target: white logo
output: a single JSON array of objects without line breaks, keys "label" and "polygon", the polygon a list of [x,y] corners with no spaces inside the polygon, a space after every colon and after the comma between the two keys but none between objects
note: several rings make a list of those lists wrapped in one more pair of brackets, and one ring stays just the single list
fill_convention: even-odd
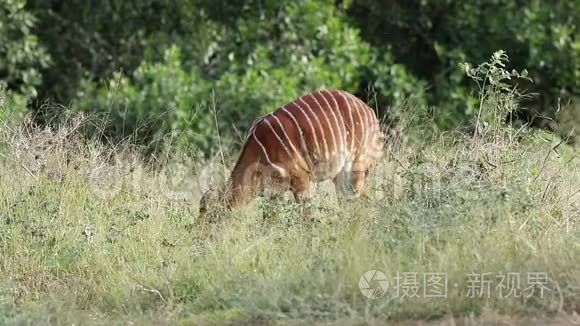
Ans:
[{"label": "white logo", "polygon": [[364,273],[361,277],[359,281],[359,288],[362,294],[368,298],[372,299],[376,299],[380,298],[385,295],[388,289],[389,285],[388,279],[385,274],[380,271],[375,270],[371,270]]}]

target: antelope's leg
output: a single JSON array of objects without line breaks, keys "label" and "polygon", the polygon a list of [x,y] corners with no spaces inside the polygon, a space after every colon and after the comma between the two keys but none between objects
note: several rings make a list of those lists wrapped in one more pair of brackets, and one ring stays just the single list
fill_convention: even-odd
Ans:
[{"label": "antelope's leg", "polygon": [[365,187],[366,181],[368,175],[368,171],[353,171],[352,174],[352,183],[354,190],[355,193],[357,197],[359,196],[365,199],[369,198],[367,190]]},{"label": "antelope's leg", "polygon": [[309,178],[305,177],[293,177],[291,181],[291,186],[295,199],[299,203],[303,203],[310,200],[311,196],[310,186],[310,182]]}]

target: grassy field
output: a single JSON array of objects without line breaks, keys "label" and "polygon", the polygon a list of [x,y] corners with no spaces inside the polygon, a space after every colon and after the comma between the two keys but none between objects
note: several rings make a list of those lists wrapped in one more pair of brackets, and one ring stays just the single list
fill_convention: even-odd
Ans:
[{"label": "grassy field", "polygon": [[[314,219],[304,221],[289,197],[280,203],[259,197],[251,207],[233,213],[222,212],[213,224],[196,224],[199,197],[208,184],[219,179],[220,165],[170,151],[145,164],[127,145],[108,146],[82,138],[78,131],[83,122],[70,121],[57,130],[36,130],[25,125],[1,122],[0,150],[0,324],[141,324],[301,323],[414,323],[420,321],[448,324],[552,322],[570,324],[580,306],[580,176],[578,152],[546,133],[503,127],[478,137],[455,134],[436,134],[427,141],[411,140],[412,132],[389,138],[389,151],[371,180],[369,201],[338,202],[329,183],[316,187]],[[362,275],[371,269],[385,273],[389,286],[382,298],[368,299],[358,287]],[[368,286],[374,288],[381,284],[374,279]],[[414,130],[419,135],[427,126]],[[225,160],[235,159],[234,151]]]}]

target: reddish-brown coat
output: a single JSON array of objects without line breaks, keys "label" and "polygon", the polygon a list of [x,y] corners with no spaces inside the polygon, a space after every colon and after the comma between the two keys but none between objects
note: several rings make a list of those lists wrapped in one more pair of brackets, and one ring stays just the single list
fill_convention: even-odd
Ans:
[{"label": "reddish-brown coat", "polygon": [[[269,188],[278,191],[292,190],[297,201],[302,201],[310,197],[310,183],[332,179],[341,194],[365,195],[363,188],[365,180],[369,173],[383,153],[383,136],[380,130],[379,122],[373,110],[361,100],[344,90],[320,90],[302,96],[270,113],[259,118],[249,130],[246,141],[226,186],[220,194],[228,207],[239,207],[246,204],[262,189]],[[208,193],[201,200],[201,211],[205,210]]]}]

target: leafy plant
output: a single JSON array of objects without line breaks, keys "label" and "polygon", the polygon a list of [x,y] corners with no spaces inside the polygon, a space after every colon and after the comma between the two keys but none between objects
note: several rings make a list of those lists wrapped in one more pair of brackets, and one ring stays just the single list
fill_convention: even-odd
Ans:
[{"label": "leafy plant", "polygon": [[508,56],[502,49],[493,53],[489,61],[473,66],[469,63],[461,63],[460,65],[467,75],[476,83],[478,88],[479,104],[475,124],[475,133],[485,133],[488,128],[498,132],[506,119],[513,113],[516,108],[515,97],[518,93],[516,87],[512,84],[506,82],[513,79],[527,79],[531,81],[525,69],[520,72],[514,70],[510,71],[506,70],[506,65],[509,60]]},{"label": "leafy plant", "polygon": [[36,17],[25,7],[27,0],[8,0],[0,2],[0,81],[10,89],[14,90],[28,98],[35,97],[42,80],[41,69],[47,66],[50,62],[49,57],[44,48],[39,41],[33,30],[37,21]]},{"label": "leafy plant", "polygon": [[[111,115],[110,136],[125,137],[137,131],[144,143],[152,142],[156,135],[172,134],[179,139],[179,143],[210,154],[218,149],[216,134],[224,139],[225,144],[236,144],[256,117],[270,111],[305,93],[324,87],[341,88],[357,92],[360,80],[373,68],[377,69],[373,84],[393,100],[402,101],[405,95],[421,88],[414,88],[417,83],[402,66],[394,65],[386,54],[381,61],[368,45],[360,37],[356,29],[350,27],[343,13],[330,2],[303,0],[298,3],[268,5],[260,9],[252,8],[244,9],[241,15],[225,24],[223,29],[217,31],[215,43],[209,45],[207,61],[191,62],[180,46],[174,45],[166,51],[162,61],[144,60],[132,74],[118,74],[103,86],[88,79],[83,81],[74,109],[90,112],[105,112]],[[218,19],[209,11],[209,19]],[[264,19],[253,19],[256,15]],[[384,70],[389,75],[381,75]]]}]

